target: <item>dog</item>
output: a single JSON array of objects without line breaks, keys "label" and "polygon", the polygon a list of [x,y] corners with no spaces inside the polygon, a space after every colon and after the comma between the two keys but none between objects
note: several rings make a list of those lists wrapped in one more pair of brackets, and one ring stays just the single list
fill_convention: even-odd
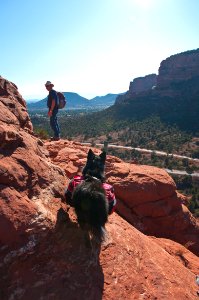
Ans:
[{"label": "dog", "polygon": [[75,176],[70,182],[65,192],[65,198],[67,203],[75,208],[75,212],[77,216],[77,220],[80,227],[88,232],[90,237],[93,237],[99,240],[99,242],[102,242],[105,236],[105,225],[108,220],[108,215],[114,211],[116,203],[113,187],[105,182],[105,170],[106,152],[102,151],[100,155],[95,155],[93,151],[90,148],[87,155],[87,160],[85,165],[82,171],[82,176]]}]

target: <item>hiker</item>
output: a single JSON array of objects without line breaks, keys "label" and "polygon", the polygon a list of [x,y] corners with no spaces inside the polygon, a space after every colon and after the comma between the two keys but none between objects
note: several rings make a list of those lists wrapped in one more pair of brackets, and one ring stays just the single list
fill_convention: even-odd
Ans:
[{"label": "hiker", "polygon": [[49,81],[47,81],[45,85],[46,88],[49,92],[47,103],[47,107],[49,108],[48,115],[50,118],[50,125],[54,133],[54,135],[51,139],[52,141],[56,141],[60,140],[60,130],[57,118],[58,108],[58,104],[59,100],[58,99],[57,92],[53,89],[54,85]]}]

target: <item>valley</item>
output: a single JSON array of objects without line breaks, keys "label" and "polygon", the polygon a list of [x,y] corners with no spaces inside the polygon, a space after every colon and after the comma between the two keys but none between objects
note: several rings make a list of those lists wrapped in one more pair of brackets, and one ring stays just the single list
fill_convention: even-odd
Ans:
[{"label": "valley", "polygon": [[[59,122],[61,130],[61,138],[74,141],[81,143],[89,143],[93,146],[106,143],[117,146],[109,148],[109,154],[116,156],[127,162],[130,162],[142,165],[149,165],[173,171],[176,170],[182,174],[171,174],[177,185],[180,177],[180,189],[193,200],[192,211],[198,213],[199,201],[198,181],[194,179],[193,181],[187,180],[188,174],[198,173],[199,167],[198,163],[199,153],[199,49],[197,49],[173,55],[161,62],[158,74],[150,74],[143,77],[136,78],[130,83],[128,92],[117,95],[108,94],[105,98],[100,98],[96,97],[98,104],[91,106],[86,105],[92,102],[81,98],[75,101],[71,101],[65,109],[59,112]],[[41,107],[34,110],[34,107],[29,105],[28,109],[35,133],[44,140],[49,138],[51,134],[46,107],[44,111],[44,100],[40,101]],[[106,106],[102,107],[100,103],[111,99],[112,103],[106,101]],[[130,146],[130,150],[124,148]],[[73,109],[70,108],[73,103]],[[164,155],[160,154],[164,151]]]}]

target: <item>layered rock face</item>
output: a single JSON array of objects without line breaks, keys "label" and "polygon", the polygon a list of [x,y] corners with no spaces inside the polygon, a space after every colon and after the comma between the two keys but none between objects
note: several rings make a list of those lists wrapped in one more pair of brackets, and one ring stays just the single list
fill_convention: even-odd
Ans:
[{"label": "layered rock face", "polygon": [[116,99],[115,103],[120,103],[131,97],[146,91],[150,90],[157,85],[157,75],[155,74],[150,74],[143,77],[140,77],[136,78],[131,82],[130,83],[129,90],[123,95],[119,95]]},{"label": "layered rock face", "polygon": [[166,88],[173,84],[188,80],[194,77],[198,77],[199,75],[199,49],[196,50],[188,51],[179,54],[173,55],[165,60],[161,62],[157,79],[157,84],[158,88]]},{"label": "layered rock face", "polygon": [[69,209],[69,217],[71,218],[61,222],[39,245],[24,253],[12,253],[4,257],[4,266],[0,268],[0,273],[1,299],[28,299],[32,300],[41,299],[76,300],[80,299],[97,300],[106,300],[119,299],[123,300],[136,299],[169,299],[183,300],[188,299],[192,300],[197,299],[197,287],[195,283],[195,276],[194,272],[198,272],[199,268],[199,262],[197,257],[180,245],[167,245],[160,246],[157,241],[146,236],[141,233],[116,214],[110,216],[107,226],[108,235],[107,240],[103,243],[101,247],[94,247],[92,251],[85,246],[84,238],[75,221],[71,222],[72,214]]},{"label": "layered rock face", "polygon": [[115,163],[111,171],[107,173],[109,182],[113,184],[118,198],[118,212],[133,225],[141,231],[147,234],[171,239],[180,243],[191,249],[194,253],[199,254],[199,225],[197,221],[183,204],[183,196],[177,193],[175,184],[170,176],[164,171],[154,167],[131,165],[124,163]]},{"label": "layered rock face", "polygon": [[[74,210],[62,202],[64,190],[69,178],[81,171],[86,159],[88,148],[72,142],[62,140],[58,142],[43,142],[34,136],[31,122],[27,113],[25,103],[14,84],[0,77],[0,233],[0,299],[5,300],[20,299],[24,300],[47,299],[74,299],[103,300],[120,299],[124,300],[135,299],[197,299],[197,287],[195,283],[195,274],[199,274],[199,259],[187,249],[171,241],[148,237],[136,229],[115,213],[110,216],[106,227],[107,233],[106,239],[101,246],[93,242],[91,249],[86,246],[83,233],[77,224]],[[156,168],[131,166],[114,157],[108,156],[107,165],[107,176],[110,183],[114,184],[118,202],[118,211],[133,224],[132,219],[135,205],[139,214],[145,208],[139,210],[139,206],[147,205],[153,200],[160,203],[156,213],[151,213],[160,216],[164,210],[169,212],[176,208],[182,207],[178,197],[175,193],[175,186],[171,178],[164,172]],[[120,203],[128,208],[129,216],[122,209]],[[167,204],[161,203],[161,199],[165,200]],[[137,219],[135,223],[138,228]]]},{"label": "layered rock face", "polygon": [[[147,92],[151,91],[156,97],[158,93],[160,97],[163,96],[177,96],[180,92],[176,93],[172,88],[174,85],[179,83],[190,79],[199,77],[199,49],[183,52],[172,56],[162,61],[160,65],[158,75],[154,74],[151,74],[144,77],[136,78],[130,83],[129,90],[123,95],[119,95],[116,99],[115,104],[122,103],[122,102],[133,98],[140,94],[145,92],[147,97]],[[153,91],[153,87],[156,89]]]},{"label": "layered rock face", "polygon": [[141,77],[135,78],[131,83],[130,81],[129,92],[131,95],[136,94],[149,90],[154,86],[156,86],[157,82],[157,75],[155,74],[150,74],[143,77]]},{"label": "layered rock face", "polygon": [[[187,208],[183,205],[184,197],[176,191],[176,186],[173,180],[166,171],[155,167],[125,163],[117,157],[108,156],[106,166],[106,171],[107,181],[114,186],[116,197],[118,200],[117,212],[125,219],[138,229],[144,233],[155,236],[169,238],[182,244],[199,255],[199,225]],[[84,147],[77,143],[62,141],[56,147],[51,143],[46,144],[53,162],[63,168],[69,178],[80,172],[84,165],[86,160],[86,152]]]},{"label": "layered rock face", "polygon": [[0,77],[0,240],[2,244],[6,244],[12,248],[18,246],[26,241],[33,239],[33,235],[40,231],[44,232],[47,228],[51,227],[56,221],[56,210],[49,214],[48,210],[55,198],[60,198],[63,194],[63,184],[67,181],[63,171],[56,166],[52,165],[51,161],[47,158],[48,153],[43,146],[43,142],[34,137],[32,125],[27,111],[25,102],[14,84]]}]

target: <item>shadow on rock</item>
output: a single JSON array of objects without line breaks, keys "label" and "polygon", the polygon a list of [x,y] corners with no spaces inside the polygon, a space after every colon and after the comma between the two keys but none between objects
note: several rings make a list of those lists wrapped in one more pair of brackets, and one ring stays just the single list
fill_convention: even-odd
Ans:
[{"label": "shadow on rock", "polygon": [[65,266],[61,276],[63,285],[66,289],[63,296],[61,294],[59,299],[77,299],[100,300],[102,299],[104,284],[104,275],[99,260],[99,254],[102,246],[93,239],[89,245],[88,242],[86,233],[80,229],[77,223],[71,221],[68,214],[61,208],[57,214],[57,221],[54,233],[56,235],[56,239],[58,243],[60,259]]},{"label": "shadow on rock", "polygon": [[32,300],[38,299],[77,300],[81,299],[94,300],[102,300],[104,284],[104,275],[99,260],[100,247],[99,243],[90,248],[88,248],[85,242],[85,235],[76,222],[71,220],[68,214],[62,208],[58,210],[56,227],[52,230],[40,237],[40,241],[31,252],[12,259],[1,269],[3,275],[6,280],[1,280],[1,299],[18,299],[23,300],[27,299]]}]

